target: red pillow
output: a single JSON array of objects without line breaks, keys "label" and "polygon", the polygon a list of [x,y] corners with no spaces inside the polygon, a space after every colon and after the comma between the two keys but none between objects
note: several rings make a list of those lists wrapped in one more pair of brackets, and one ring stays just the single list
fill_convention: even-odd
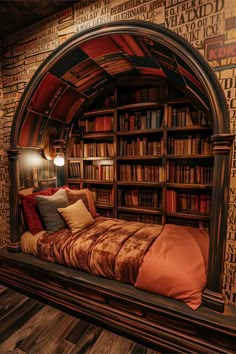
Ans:
[{"label": "red pillow", "polygon": [[43,230],[44,226],[39,213],[36,202],[36,195],[52,196],[52,188],[48,188],[48,189],[37,192],[27,195],[19,194],[20,200],[22,205],[25,221],[28,229],[33,235]]}]

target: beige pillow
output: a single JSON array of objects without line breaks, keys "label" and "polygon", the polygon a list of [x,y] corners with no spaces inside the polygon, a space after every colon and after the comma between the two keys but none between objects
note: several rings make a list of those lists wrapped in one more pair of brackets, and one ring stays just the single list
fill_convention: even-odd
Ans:
[{"label": "beige pillow", "polygon": [[70,229],[72,233],[74,233],[78,232],[94,223],[94,220],[90,213],[87,209],[82,200],[81,199],[76,202],[75,203],[64,208],[59,208],[57,209],[65,221],[67,225]]}]

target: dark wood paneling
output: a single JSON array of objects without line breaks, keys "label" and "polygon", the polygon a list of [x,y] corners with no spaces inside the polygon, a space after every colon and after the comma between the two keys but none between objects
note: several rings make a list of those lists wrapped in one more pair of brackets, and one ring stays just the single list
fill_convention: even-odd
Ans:
[{"label": "dark wood paneling", "polygon": [[0,285],[0,321],[1,325],[0,330],[0,353],[14,352],[21,353],[35,353],[60,354],[65,353],[69,354],[84,353],[97,354],[101,353],[118,354],[142,354],[158,354],[155,351],[122,337],[105,330],[100,327],[70,315],[57,309],[30,298],[4,286]]}]

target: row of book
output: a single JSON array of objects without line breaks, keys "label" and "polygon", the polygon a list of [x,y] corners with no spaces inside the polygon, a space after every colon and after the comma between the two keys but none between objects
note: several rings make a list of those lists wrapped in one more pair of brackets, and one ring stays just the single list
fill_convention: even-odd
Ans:
[{"label": "row of book", "polygon": [[74,143],[72,146],[71,153],[71,157],[80,157],[81,155],[81,144],[79,143]]},{"label": "row of book", "polygon": [[92,186],[91,191],[95,193],[95,199],[96,203],[101,204],[108,205],[106,204],[113,205],[114,198],[113,193],[113,189],[109,189],[93,187]]},{"label": "row of book", "polygon": [[[113,205],[113,189],[97,188],[91,188],[92,192],[95,193],[95,197],[97,205],[97,212],[102,216],[109,217],[113,217],[113,210],[111,210],[104,208],[107,205]],[[159,216],[139,213],[136,211],[132,213],[127,211],[127,213],[118,211],[118,217],[125,220],[129,221],[133,221],[149,223],[161,224],[163,219]],[[153,209],[154,208],[160,208],[162,204],[158,205],[155,201],[155,206],[150,205],[151,204],[150,200],[153,199],[161,200],[161,195],[153,196],[149,195],[146,202],[148,205],[144,205],[143,201],[137,204],[134,199],[131,203],[126,199],[126,205],[124,202],[124,191],[118,189],[118,194],[117,198],[119,207],[135,207],[136,209],[145,207]],[[167,223],[173,223],[179,225],[189,226],[198,228],[203,229],[207,231],[209,230],[209,222],[200,220],[194,220],[188,217],[187,219],[180,218],[167,215],[166,220]],[[198,210],[185,209],[186,207],[186,200],[181,202],[183,205],[177,206],[173,199],[172,209],[171,206],[170,201],[173,196],[169,195],[167,200],[168,204],[167,213],[177,213],[175,212],[183,213],[194,212],[194,211],[206,214],[209,214],[209,210],[205,211],[203,210],[209,209],[211,207],[202,208],[203,211]],[[206,196],[202,198],[202,204],[205,197],[206,201],[210,204],[210,196],[206,194]],[[71,189],[77,189],[79,185],[73,185],[69,184]],[[134,190],[131,198],[136,198],[136,194]],[[180,199],[186,199],[186,196],[180,195]],[[192,197],[192,203],[195,203],[193,195]],[[145,192],[143,189],[142,191],[144,194]],[[104,205],[104,207],[98,207]]]},{"label": "row of book", "polygon": [[69,178],[81,178],[81,174],[80,163],[78,162],[70,161],[68,164],[68,174]]},{"label": "row of book", "polygon": [[82,129],[83,133],[104,132],[113,131],[113,116],[105,116],[107,115],[103,116],[94,117],[90,119],[80,120],[80,128]]},{"label": "row of book", "polygon": [[189,219],[179,218],[175,218],[167,216],[166,222],[169,223],[178,225],[187,226],[198,228],[207,231],[209,231],[209,223],[208,221],[196,220],[192,220],[188,218]]},{"label": "row of book", "polygon": [[201,193],[202,194],[194,193],[186,193],[178,192],[174,190],[167,190],[166,193],[166,211],[174,213],[179,212],[196,212],[204,214],[209,214],[211,209],[211,197],[210,195]]},{"label": "row of book", "polygon": [[[168,154],[175,155],[191,155],[198,154],[207,155],[212,154],[212,143],[209,137],[201,138],[200,134],[196,134],[196,136],[188,135],[187,138],[179,138],[170,137],[168,138],[167,147]],[[152,140],[146,137],[139,137],[132,139],[126,139],[120,138],[119,145],[119,156],[160,156],[163,152],[163,139]],[[114,157],[114,144],[112,143],[102,142],[104,143],[84,143],[83,154],[84,157]],[[81,148],[80,144],[73,144],[73,150],[72,157],[81,157]]]},{"label": "row of book", "polygon": [[172,136],[168,137],[167,144],[167,150],[168,154],[179,155],[189,155],[200,154],[205,155],[212,154],[212,143],[210,139],[210,137],[203,137],[202,138],[200,134],[197,134],[193,135],[189,135],[186,137],[174,137]]},{"label": "row of book", "polygon": [[131,140],[123,140],[121,137],[119,144],[119,152],[120,156],[150,156],[158,156],[162,154],[163,148],[163,139],[155,140],[151,140],[146,137],[142,138],[138,137]]},{"label": "row of book", "polygon": [[162,110],[160,109],[154,109],[152,110],[133,111],[121,112],[119,114],[119,129],[121,132],[124,131],[129,131],[149,129],[157,129],[161,128],[162,124],[163,117]]},{"label": "row of book", "polygon": [[113,212],[112,210],[100,209],[98,208],[100,207],[97,207],[97,211],[99,215],[105,217],[109,218],[113,217]]},{"label": "row of book", "polygon": [[114,156],[114,147],[113,143],[101,142],[103,143],[84,143],[83,148],[84,153],[84,157],[110,157]]},{"label": "row of book", "polygon": [[197,166],[190,165],[192,166],[186,165],[181,165],[174,161],[167,161],[167,182],[174,183],[207,184],[212,184],[213,180],[213,167],[211,166],[204,166],[196,165]]},{"label": "row of book", "polygon": [[107,108],[114,107],[115,105],[115,97],[112,93],[112,95],[109,95],[104,98],[100,98],[99,96],[99,99],[97,101],[93,102],[93,108],[96,109]]},{"label": "row of book", "polygon": [[120,206],[137,207],[160,208],[161,202],[161,195],[159,191],[155,190],[152,191],[148,190],[128,190],[130,191],[119,189],[118,192],[118,205]]},{"label": "row of book", "polygon": [[168,95],[168,87],[164,85],[163,86],[144,88],[132,90],[130,89],[124,92],[119,92],[118,97],[118,104],[121,105],[129,104],[133,103],[152,102],[160,102],[164,100],[165,100]]},{"label": "row of book", "polygon": [[114,175],[113,166],[111,165],[106,165],[96,164],[98,165],[92,164],[88,164],[90,165],[85,165],[84,170],[85,175],[85,179],[94,180],[98,180],[103,181],[101,180],[107,181],[111,181],[114,179]]},{"label": "row of book", "polygon": [[207,126],[208,124],[207,118],[205,113],[199,110],[190,110],[190,107],[188,106],[175,107],[175,106],[170,105],[168,106],[167,127],[180,127],[201,126]]},{"label": "row of book", "polygon": [[[213,181],[213,167],[209,166],[199,166],[201,165],[194,166],[178,165],[174,162],[168,161],[167,164],[167,182],[172,183],[199,184],[207,184],[211,185]],[[154,165],[135,165],[121,164],[119,169],[120,173],[120,181],[147,182],[163,182],[163,166]],[[105,178],[105,180],[113,179],[113,166],[109,165],[109,169],[106,165],[85,165],[85,179],[99,179],[104,177],[104,173],[110,176]],[[80,162],[76,162],[70,161],[68,165],[69,178],[81,178]],[[110,172],[101,172],[108,169]]]},{"label": "row of book", "polygon": [[143,214],[133,214],[123,213],[119,213],[118,216],[121,219],[128,221],[132,221],[145,223],[156,224],[161,224],[161,218],[160,216]]},{"label": "row of book", "polygon": [[154,165],[128,164],[121,164],[119,167],[119,177],[120,181],[124,181],[143,182],[162,182],[163,180],[163,167],[158,165]]}]

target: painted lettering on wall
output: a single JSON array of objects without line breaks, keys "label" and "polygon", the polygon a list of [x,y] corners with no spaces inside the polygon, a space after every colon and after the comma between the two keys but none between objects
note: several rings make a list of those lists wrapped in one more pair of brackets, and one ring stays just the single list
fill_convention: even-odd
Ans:
[{"label": "painted lettering on wall", "polygon": [[165,14],[164,10],[163,1],[159,0],[135,0],[123,1],[118,0],[112,1],[111,14],[111,18],[113,21],[118,20],[136,19],[140,20],[144,20],[160,24],[164,23],[164,14]]},{"label": "painted lettering on wall", "polygon": [[197,0],[181,1],[175,0],[177,1],[167,1],[165,13],[165,25],[180,35],[197,48],[202,48],[204,40],[207,38],[218,35],[222,32],[224,0],[215,0],[211,1]]},{"label": "painted lettering on wall", "polygon": [[223,35],[219,35],[221,36],[214,37],[205,41],[205,56],[207,59],[210,65],[214,68],[219,68],[219,66],[221,71],[224,68],[231,67],[236,65],[236,41],[234,42],[225,43],[225,36]]},{"label": "painted lettering on wall", "polygon": [[110,11],[111,6],[110,4],[111,0],[101,0],[97,1],[83,1],[86,5],[83,7],[81,6],[81,2],[75,4],[75,32],[79,32],[91,27],[93,27],[100,24],[108,22],[111,20]]},{"label": "painted lettering on wall", "polygon": [[236,306],[236,254],[236,242],[228,242],[226,249],[225,265],[224,272],[224,280],[223,293],[226,303],[230,303],[231,305]]}]

